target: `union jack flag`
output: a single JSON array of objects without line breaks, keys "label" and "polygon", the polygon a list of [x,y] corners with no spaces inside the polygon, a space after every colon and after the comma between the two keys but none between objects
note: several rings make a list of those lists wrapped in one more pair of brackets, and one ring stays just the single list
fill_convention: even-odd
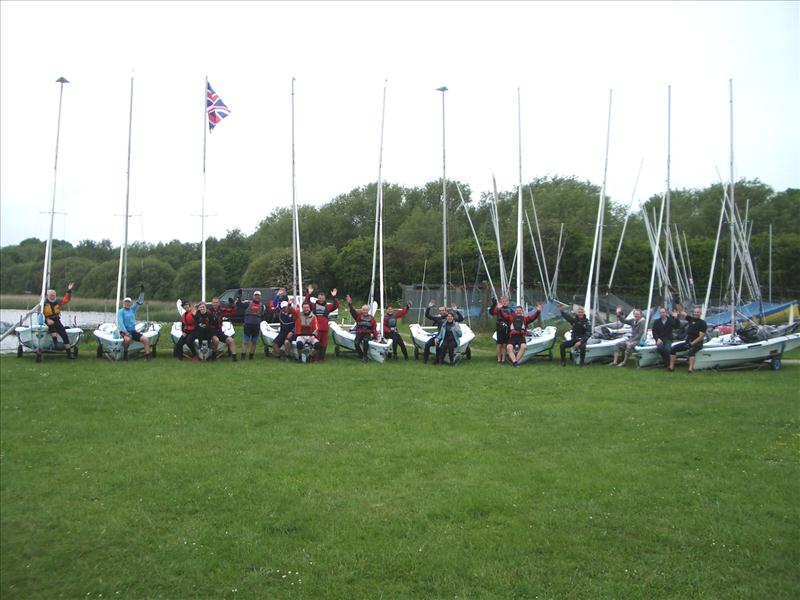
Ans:
[{"label": "union jack flag", "polygon": [[230,114],[230,110],[221,99],[214,91],[209,82],[207,81],[206,99],[207,109],[207,113],[209,124],[209,131],[213,131],[214,128],[219,122]]}]

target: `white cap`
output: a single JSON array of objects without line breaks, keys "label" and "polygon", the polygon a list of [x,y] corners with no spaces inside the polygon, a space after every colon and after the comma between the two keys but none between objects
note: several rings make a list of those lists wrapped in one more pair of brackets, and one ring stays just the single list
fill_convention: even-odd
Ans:
[{"label": "white cap", "polygon": [[259,290],[255,290],[253,293],[254,297],[256,295],[261,295],[261,292]]},{"label": "white cap", "polygon": [[129,297],[125,297],[123,300],[123,302],[132,302],[132,299]]},{"label": "white cap", "polygon": [[287,301],[283,301],[280,303],[280,307],[283,308],[284,308],[288,307],[288,303]]}]

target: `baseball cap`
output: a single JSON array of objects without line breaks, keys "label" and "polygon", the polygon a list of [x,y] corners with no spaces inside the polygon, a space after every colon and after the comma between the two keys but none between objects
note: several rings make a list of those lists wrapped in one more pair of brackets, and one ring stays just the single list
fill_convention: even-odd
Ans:
[{"label": "baseball cap", "polygon": [[282,308],[286,308],[288,306],[288,302],[287,301],[283,301],[280,303],[280,307]]},{"label": "baseball cap", "polygon": [[255,297],[255,295],[259,295],[260,297],[261,293],[259,290],[255,290],[253,294]]},{"label": "baseball cap", "polygon": [[125,297],[123,300],[123,302],[132,302],[132,301],[131,297]]}]

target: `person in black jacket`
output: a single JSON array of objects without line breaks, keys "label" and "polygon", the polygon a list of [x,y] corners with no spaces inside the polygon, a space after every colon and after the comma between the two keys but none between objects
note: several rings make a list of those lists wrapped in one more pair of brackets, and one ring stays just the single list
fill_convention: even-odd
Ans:
[{"label": "person in black jacket", "polygon": [[707,324],[701,317],[701,307],[694,307],[692,316],[688,316],[685,312],[682,315],[688,323],[686,330],[686,336],[685,341],[673,345],[670,352],[669,372],[674,371],[675,363],[677,359],[677,353],[688,349],[687,357],[688,359],[688,372],[692,373],[694,368],[695,358],[697,352],[702,349],[707,329]]},{"label": "person in black jacket", "polygon": [[[437,334],[447,319],[448,312],[452,312],[455,321],[460,323],[464,320],[463,316],[454,306],[450,311],[444,306],[440,306],[436,315],[432,314],[432,309],[435,305],[435,301],[431,300],[426,311],[425,315],[433,324],[437,329]],[[435,334],[426,342],[423,353],[424,363],[427,363],[431,349],[437,344],[437,335]],[[434,358],[434,364],[438,364],[438,358]]]},{"label": "person in black jacket", "polygon": [[673,316],[668,315],[666,307],[659,307],[659,317],[653,322],[652,329],[652,334],[656,344],[656,349],[662,359],[663,366],[668,368],[669,364],[674,332],[680,326],[675,310]]},{"label": "person in black jacket", "polygon": [[577,348],[579,355],[579,362],[580,366],[584,366],[585,362],[585,347],[591,333],[591,325],[582,307],[578,307],[574,316],[562,309],[561,312],[562,317],[572,325],[571,334],[571,339],[568,341],[561,341],[560,348],[561,367],[566,365],[566,348],[573,348],[573,353]]},{"label": "person in black jacket", "polygon": [[497,363],[501,364],[505,363],[509,338],[510,327],[507,317],[512,316],[515,312],[508,306],[509,302],[508,296],[504,295],[499,298],[499,305],[496,298],[492,297],[492,304],[489,310],[490,314],[496,317],[496,355]]}]

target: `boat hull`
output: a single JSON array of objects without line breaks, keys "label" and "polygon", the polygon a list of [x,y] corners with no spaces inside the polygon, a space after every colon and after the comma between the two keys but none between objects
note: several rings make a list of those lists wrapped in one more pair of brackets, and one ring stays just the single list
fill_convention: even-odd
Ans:
[{"label": "boat hull", "polygon": [[[526,347],[524,355],[518,360],[518,364],[523,364],[537,356],[547,354],[550,359],[552,359],[552,349],[555,343],[557,332],[556,327],[549,326],[542,329],[538,327],[526,330]],[[492,336],[496,343],[497,340],[496,331]]]},{"label": "boat hull", "polygon": [[[213,355],[212,349],[197,340],[194,341],[196,355],[202,360],[210,359]],[[175,346],[183,335],[182,322],[173,322],[170,331],[170,339]],[[234,337],[235,331],[233,324],[227,321],[223,321],[222,326],[222,332],[229,337]],[[188,350],[184,350],[184,356],[191,356]]]},{"label": "boat hull", "polygon": [[[119,333],[116,323],[103,323],[93,333],[98,342],[98,357],[105,356],[112,360],[122,360],[124,356],[123,340]],[[149,342],[151,347],[151,353],[154,354],[160,335],[161,325],[157,323],[145,322],[138,322],[135,327]],[[133,341],[128,347],[128,357],[143,353],[144,347],[140,341]]]},{"label": "boat hull", "polygon": [[[330,322],[330,335],[335,345],[335,351],[338,356],[342,348],[355,353],[355,333],[350,330],[351,325],[342,324],[334,322]],[[373,340],[369,341],[368,356],[369,359],[382,364],[391,356],[392,350],[392,346],[391,342]]]},{"label": "boat hull", "polygon": [[[436,335],[437,329],[435,326],[425,327],[418,324],[411,324],[410,330],[414,347],[415,358],[417,358],[420,352],[423,352],[425,346],[431,338]],[[470,344],[475,337],[475,335],[471,328],[463,323],[460,323],[462,333],[459,345],[455,350],[453,362],[457,363],[463,358],[468,356]],[[445,355],[443,359],[445,363],[450,363],[449,356]]]},{"label": "boat hull", "polygon": [[[30,326],[19,326],[15,328],[14,332],[17,337],[20,347],[39,352],[53,353],[64,352],[64,345],[60,336],[53,338],[50,334],[46,325],[34,325]],[[65,327],[71,348],[76,349],[80,343],[84,334],[83,330],[76,327],[66,328]]]}]

